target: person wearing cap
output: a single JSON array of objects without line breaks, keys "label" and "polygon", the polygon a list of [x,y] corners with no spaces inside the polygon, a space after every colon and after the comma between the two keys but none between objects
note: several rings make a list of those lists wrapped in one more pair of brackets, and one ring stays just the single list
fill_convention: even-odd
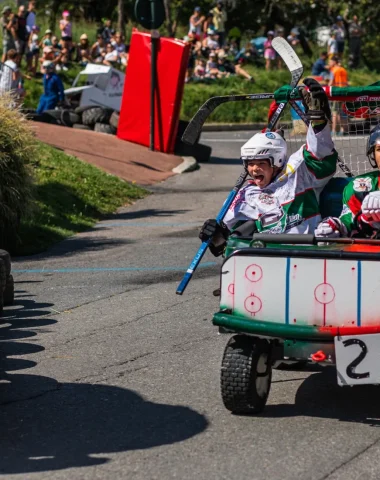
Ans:
[{"label": "person wearing cap", "polygon": [[59,27],[61,32],[61,38],[64,50],[65,49],[67,49],[69,56],[71,51],[72,45],[72,25],[69,19],[70,19],[70,12],[66,10],[62,12],[62,18],[59,23]]},{"label": "person wearing cap", "polygon": [[345,40],[347,36],[347,34],[345,26],[343,21],[343,17],[339,15],[339,16],[336,17],[336,23],[333,25],[332,30],[336,34],[336,38],[338,51],[338,58],[342,58],[344,52],[345,44]]},{"label": "person wearing cap", "polygon": [[220,47],[223,48],[225,44],[225,25],[227,21],[227,14],[222,1],[218,0],[216,5],[211,11],[213,15],[213,22],[216,31],[218,35],[218,39]]},{"label": "person wearing cap", "polygon": [[76,61],[82,66],[86,66],[91,60],[91,51],[89,42],[87,34],[83,33],[80,37],[79,44],[77,45],[76,54]]},{"label": "person wearing cap", "polygon": [[272,41],[274,37],[274,31],[271,30],[267,32],[267,39],[264,43],[264,57],[266,61],[266,70],[271,70],[273,64],[276,58],[276,52],[272,46]]},{"label": "person wearing cap", "polygon": [[54,109],[59,103],[64,101],[64,88],[63,84],[61,80],[55,71],[55,63],[49,60],[45,60],[42,65],[44,72],[43,80],[44,92],[40,98],[39,104],[36,110],[38,114],[42,114],[45,111]]},{"label": "person wearing cap", "polygon": [[7,57],[8,50],[14,50],[16,47],[15,42],[15,38],[17,38],[16,32],[17,26],[11,7],[5,6],[2,10],[2,19],[1,19],[3,38],[3,49],[2,62],[4,63]]},{"label": "person wearing cap", "polygon": [[41,41],[40,46],[43,48],[47,46],[47,47],[51,47],[52,45],[52,31],[49,29],[47,29]]},{"label": "person wearing cap", "polygon": [[201,40],[203,22],[205,21],[205,17],[201,15],[201,9],[198,5],[197,7],[195,7],[194,11],[189,20],[189,33],[195,36],[196,40]]}]

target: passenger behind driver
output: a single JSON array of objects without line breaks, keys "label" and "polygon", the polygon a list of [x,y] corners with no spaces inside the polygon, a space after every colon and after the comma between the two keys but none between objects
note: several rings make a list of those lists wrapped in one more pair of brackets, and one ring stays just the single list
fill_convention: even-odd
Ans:
[{"label": "passenger behind driver", "polygon": [[380,125],[376,125],[371,131],[367,141],[367,154],[371,167],[376,170],[358,176],[352,179],[343,192],[343,209],[339,218],[335,217],[327,217],[319,224],[315,232],[316,236],[321,237],[334,238],[344,236],[367,237],[379,236],[380,227]]}]

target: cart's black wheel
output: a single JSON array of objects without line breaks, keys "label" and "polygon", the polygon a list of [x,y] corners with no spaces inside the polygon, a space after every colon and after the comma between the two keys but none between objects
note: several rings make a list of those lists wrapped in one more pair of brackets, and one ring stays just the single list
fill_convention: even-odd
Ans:
[{"label": "cart's black wheel", "polygon": [[221,390],[223,402],[226,408],[234,413],[258,413],[262,411],[266,404],[270,389],[271,384],[272,370],[271,364],[267,364],[270,359],[270,346],[267,341],[258,338],[241,335],[236,335],[230,339],[225,349],[222,362],[221,373]]}]

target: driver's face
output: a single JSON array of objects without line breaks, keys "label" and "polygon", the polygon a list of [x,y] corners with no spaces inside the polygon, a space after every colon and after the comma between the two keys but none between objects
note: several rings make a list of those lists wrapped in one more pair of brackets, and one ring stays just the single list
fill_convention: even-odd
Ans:
[{"label": "driver's face", "polygon": [[374,152],[375,160],[378,168],[380,169],[380,144],[376,145],[375,144]]},{"label": "driver's face", "polygon": [[249,160],[247,165],[247,169],[249,174],[252,178],[256,186],[262,189],[269,185],[272,179],[273,175],[273,168],[270,163],[270,160]]}]

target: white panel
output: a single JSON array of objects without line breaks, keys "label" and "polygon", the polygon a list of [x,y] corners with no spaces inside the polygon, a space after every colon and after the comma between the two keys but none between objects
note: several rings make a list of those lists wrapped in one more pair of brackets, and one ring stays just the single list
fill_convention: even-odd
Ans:
[{"label": "white panel", "polygon": [[221,282],[221,295],[220,306],[223,308],[233,309],[234,305],[234,279],[235,257],[229,257],[223,265],[222,269]]},{"label": "white panel", "polygon": [[380,307],[379,303],[380,293],[380,268],[378,262],[371,261],[362,261],[361,264],[361,325],[380,325]]},{"label": "white panel", "polygon": [[315,295],[316,287],[324,283],[324,260],[318,259],[312,259],[292,258],[290,264],[290,268],[289,279],[290,283],[289,292],[289,325],[323,325],[324,311],[324,305],[319,302],[316,298],[320,299],[321,294],[329,295],[329,291],[323,292],[321,286]]},{"label": "white panel", "polygon": [[236,256],[235,270],[234,309],[234,313],[245,316],[246,318],[272,322],[285,323],[286,289],[286,258],[258,257]]},{"label": "white panel", "polygon": [[330,297],[326,300],[330,302],[326,304],[326,315],[325,326],[357,326],[357,295],[358,273],[358,262],[353,260],[326,260],[326,281],[329,286]]}]

